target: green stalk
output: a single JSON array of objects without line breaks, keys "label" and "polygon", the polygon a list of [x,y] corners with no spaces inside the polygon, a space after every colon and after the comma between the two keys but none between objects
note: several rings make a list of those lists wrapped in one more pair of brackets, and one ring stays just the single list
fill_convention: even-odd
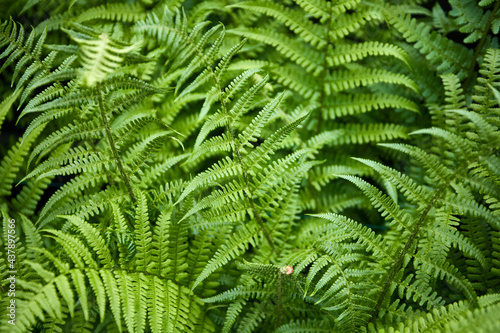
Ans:
[{"label": "green stalk", "polygon": [[108,140],[109,145],[118,168],[123,182],[128,192],[130,197],[133,202],[137,202],[137,198],[134,193],[131,184],[130,180],[126,172],[116,146],[115,142],[108,119],[106,113],[107,109],[104,100],[104,93],[100,84],[100,82],[97,87],[98,93],[98,97],[99,109],[101,117],[106,133]]}]

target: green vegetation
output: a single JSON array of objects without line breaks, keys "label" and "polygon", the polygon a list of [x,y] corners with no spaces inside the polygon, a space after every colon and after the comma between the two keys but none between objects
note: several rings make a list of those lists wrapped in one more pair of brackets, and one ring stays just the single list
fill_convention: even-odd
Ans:
[{"label": "green vegetation", "polygon": [[0,232],[0,332],[500,332],[500,94],[500,1],[451,0],[447,2],[419,0],[247,0],[150,0],[104,1],[0,0],[0,76]]}]

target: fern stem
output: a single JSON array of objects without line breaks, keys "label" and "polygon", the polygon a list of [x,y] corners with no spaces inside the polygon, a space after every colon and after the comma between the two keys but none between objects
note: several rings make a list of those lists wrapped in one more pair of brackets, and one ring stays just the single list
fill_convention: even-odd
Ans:
[{"label": "fern stem", "polygon": [[[244,190],[243,192],[249,203],[254,216],[257,223],[263,232],[264,236],[269,244],[269,245],[274,252],[275,249],[274,244],[272,239],[266,227],[265,226],[261,216],[254,203],[253,199],[254,193],[251,187],[247,171],[242,161],[243,161],[242,157],[237,144],[232,126],[229,120],[227,127],[228,135],[233,143],[234,147],[234,152],[237,158],[242,170],[243,174],[243,178],[248,191],[250,194],[249,196]],[[211,66],[209,66],[213,78],[218,90],[221,91],[221,108],[226,116],[229,117],[226,101],[223,94],[222,86],[218,78],[215,74]]]},{"label": "fern stem", "polygon": [[[117,185],[116,184],[115,181],[112,176],[110,171],[106,168],[104,168],[104,171],[106,175],[106,180],[113,186]],[[86,141],[90,146],[93,152],[97,154],[98,150],[95,143],[91,140],[86,140]]]},{"label": "fern stem", "polygon": [[[247,189],[251,195],[249,196],[244,190],[244,194],[248,201],[254,214],[256,221],[263,232],[266,239],[273,251],[275,248],[271,237],[265,226],[259,213],[252,199],[253,195],[253,191],[250,186],[247,171],[242,161],[242,158],[234,137],[234,129],[233,131],[230,121],[227,126],[227,130],[235,148],[235,153],[243,172],[243,176]],[[214,68],[212,68],[211,64],[205,56],[204,52],[200,50],[197,44],[192,42],[192,41],[184,32],[179,32],[183,39],[193,47],[195,51],[202,60],[207,69],[211,75],[216,86],[223,97],[223,90],[219,78],[215,75]],[[222,97],[221,102],[221,108],[226,116],[228,116],[226,101]]]},{"label": "fern stem", "polygon": [[252,211],[259,226],[261,228],[266,239],[273,251],[275,250],[274,244],[270,235],[262,220],[262,218],[255,205],[253,199],[254,193],[250,185],[247,171],[244,166],[242,162],[242,158],[238,148],[237,147],[232,134],[231,136],[235,145],[235,152],[242,169],[243,173],[243,177],[247,188],[250,193],[250,197],[245,191],[244,193],[250,204]]},{"label": "fern stem", "polygon": [[[231,125],[229,122],[228,127],[228,131],[235,148],[235,153],[243,172],[243,177],[247,188],[251,195],[248,195],[244,190],[243,192],[249,203],[256,220],[262,230],[265,237],[270,246],[273,251],[275,250],[274,244],[270,235],[262,220],[262,218],[255,205],[253,199],[254,193],[250,185],[248,174],[245,166],[242,161],[242,157],[240,152],[236,141],[234,137],[234,133]],[[227,116],[227,110],[224,106],[224,111]]]},{"label": "fern stem", "polygon": [[441,195],[448,186],[448,183],[444,183],[441,187],[437,189],[432,198],[427,204],[424,209],[421,215],[409,237],[405,245],[401,250],[399,254],[386,277],[382,290],[378,297],[377,302],[372,315],[372,320],[376,317],[375,315],[379,312],[381,305],[385,298],[396,275],[400,269],[404,261],[405,256],[409,251],[415,241],[420,230],[428,214]]},{"label": "fern stem", "polygon": [[100,82],[97,86],[98,93],[98,97],[99,109],[104,128],[105,128],[107,139],[108,137],[108,142],[123,181],[131,199],[133,202],[137,202],[137,199],[134,193],[131,185],[130,180],[123,166],[123,164],[117,150],[114,138],[106,113],[106,106],[104,102],[104,93],[102,89]]},{"label": "fern stem", "polygon": [[[49,66],[37,57],[35,57],[31,51],[27,49],[23,43],[24,41],[23,39],[13,38],[11,38],[10,34],[2,34],[2,38],[4,38],[9,41],[9,45],[13,45],[12,44],[16,45],[16,49],[21,50],[25,54],[29,55],[31,59],[32,60],[38,64],[38,65],[49,73],[53,72]],[[58,86],[58,87],[62,87],[60,83],[61,82],[55,81]],[[20,42],[17,41],[20,40]]]},{"label": "fern stem", "polygon": [[[350,282],[341,264],[335,258],[335,257],[329,254],[330,258],[331,258],[333,263],[338,267],[340,274],[345,282],[345,289],[347,289],[347,297],[348,303],[347,307],[349,307],[351,312],[353,313],[355,312],[354,303],[354,295],[349,282]],[[353,332],[355,331],[356,326],[355,317],[351,316],[349,321]]]},{"label": "fern stem", "polygon": [[488,36],[488,33],[495,17],[495,15],[500,8],[500,0],[497,0],[493,9],[490,13],[488,20],[486,24],[481,38],[478,44],[475,49],[472,59],[471,63],[467,71],[467,76],[466,80],[464,84],[464,91],[468,91],[471,85],[477,62],[477,60],[483,48]]}]

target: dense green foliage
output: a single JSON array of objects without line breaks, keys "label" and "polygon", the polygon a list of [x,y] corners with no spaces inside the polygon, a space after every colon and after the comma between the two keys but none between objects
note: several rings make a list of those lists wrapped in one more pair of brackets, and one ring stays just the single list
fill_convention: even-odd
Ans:
[{"label": "dense green foliage", "polygon": [[102,1],[0,0],[0,56],[2,60],[0,96],[0,223],[1,332],[500,332],[500,96],[499,1],[451,0],[447,3],[422,0],[278,0],[154,0]]}]

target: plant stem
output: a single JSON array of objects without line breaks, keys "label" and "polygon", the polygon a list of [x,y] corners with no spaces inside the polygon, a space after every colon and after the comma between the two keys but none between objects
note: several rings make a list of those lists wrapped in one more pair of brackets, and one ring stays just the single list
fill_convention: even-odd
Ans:
[{"label": "plant stem", "polygon": [[126,187],[129,194],[130,198],[133,202],[137,202],[137,199],[134,193],[131,185],[130,180],[125,170],[121,159],[116,146],[114,138],[106,113],[107,109],[104,101],[104,93],[100,84],[100,82],[97,87],[98,93],[98,97],[99,109],[101,117],[108,141],[110,147],[121,176],[122,180]]},{"label": "plant stem", "polygon": [[[269,244],[269,245],[274,252],[275,249],[274,244],[272,239],[266,227],[265,226],[261,216],[254,203],[253,200],[254,193],[250,185],[249,177],[242,158],[241,154],[239,150],[238,143],[235,138],[234,131],[231,125],[231,121],[228,121],[227,127],[228,135],[233,143],[234,147],[234,152],[242,169],[244,181],[250,195],[248,195],[244,190],[243,192],[249,203],[254,216],[257,223],[263,232],[264,236]],[[214,82],[221,93],[221,108],[226,116],[229,118],[226,101],[224,98],[222,86],[218,78],[211,67],[208,67],[211,71]]]},{"label": "plant stem", "polygon": [[[241,167],[243,172],[243,177],[247,188],[250,194],[250,197],[244,190],[244,195],[247,199],[250,205],[252,211],[255,217],[257,223],[262,230],[264,235],[266,239],[273,251],[275,250],[274,244],[270,235],[266,228],[258,211],[253,201],[253,191],[250,186],[248,175],[244,165],[242,162],[242,158],[236,141],[234,137],[234,132],[232,128],[230,121],[227,126],[228,135],[230,136],[234,146],[236,156]],[[182,33],[179,33],[183,36],[187,43],[191,44],[194,48],[196,52],[206,67],[209,71],[217,88],[221,93],[221,108],[226,116],[228,116],[227,106],[223,96],[223,92],[222,85],[219,79],[215,74],[214,70],[206,57],[204,52],[198,48],[196,44],[192,42],[190,38]]]},{"label": "plant stem", "polygon": [[[229,136],[230,136],[234,146],[234,151],[243,172],[243,176],[245,183],[250,195],[248,195],[245,191],[243,192],[249,203],[257,223],[262,230],[264,235],[266,239],[273,251],[275,250],[274,244],[272,239],[269,233],[262,220],[262,218],[253,201],[254,193],[250,185],[248,174],[243,161],[241,154],[239,150],[238,144],[235,139],[234,133],[230,121],[227,126]],[[227,110],[226,103],[223,97],[221,102],[223,111],[228,115]]]},{"label": "plant stem", "polygon": [[380,308],[385,298],[396,275],[400,269],[404,261],[405,256],[413,245],[416,238],[428,214],[434,205],[448,185],[447,183],[437,189],[430,201],[428,202],[418,220],[405,245],[401,250],[399,254],[386,277],[382,290],[378,297],[376,305],[373,312],[372,319],[374,319]]}]

